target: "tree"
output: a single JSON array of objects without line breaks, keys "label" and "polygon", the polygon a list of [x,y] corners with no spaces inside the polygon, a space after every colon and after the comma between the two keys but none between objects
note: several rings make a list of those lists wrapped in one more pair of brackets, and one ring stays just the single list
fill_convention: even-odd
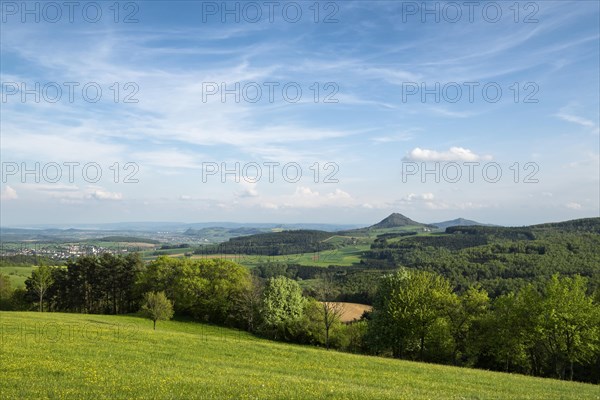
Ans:
[{"label": "tree", "polygon": [[316,345],[320,346],[325,344],[322,317],[322,303],[311,297],[307,297],[302,312],[302,316],[297,324],[298,328],[293,339],[299,343],[305,344]]},{"label": "tree", "polygon": [[440,319],[445,317],[445,310],[452,292],[449,282],[444,278],[436,274],[424,271],[410,271],[402,269],[395,274],[386,276],[382,280],[374,306],[373,327],[379,334],[380,339],[392,347],[392,352],[395,357],[400,357],[406,350],[418,349],[418,358],[423,361],[428,337],[430,331]]},{"label": "tree", "polygon": [[250,332],[256,332],[260,319],[260,314],[262,302],[263,289],[263,285],[259,278],[252,276],[250,283],[246,289],[240,292],[235,308],[239,315],[239,319],[245,321],[246,328]]},{"label": "tree", "polygon": [[403,312],[401,307],[397,305],[393,297],[398,290],[405,285],[404,281],[408,279],[409,275],[408,271],[403,268],[393,274],[389,274],[382,277],[375,295],[372,315],[368,327],[366,339],[372,352],[379,353],[390,350],[393,357],[398,358],[402,357],[408,345],[410,326],[410,322]]},{"label": "tree", "polygon": [[43,303],[44,297],[49,288],[53,284],[53,279],[52,275],[53,268],[48,266],[43,265],[32,271],[31,277],[26,280],[26,284],[27,288],[34,292],[38,296],[39,302],[39,311],[43,313]]},{"label": "tree", "polygon": [[239,304],[239,299],[242,294],[250,285],[250,275],[248,269],[229,260],[213,259],[178,259],[166,257],[161,257],[150,263],[139,278],[139,287],[142,292],[155,291],[164,291],[169,298],[173,300],[176,313],[190,315],[197,319],[219,323],[238,322],[231,319],[235,317],[236,308]]},{"label": "tree", "polygon": [[323,301],[321,302],[322,316],[324,325],[325,333],[325,343],[328,351],[330,347],[330,331],[333,326],[340,321],[342,315],[344,310],[344,304],[339,302]]},{"label": "tree", "polygon": [[487,310],[489,305],[489,298],[487,293],[484,289],[470,288],[460,296],[454,294],[449,297],[449,303],[446,309],[446,314],[450,322],[450,332],[454,341],[452,354],[454,366],[458,363],[459,354],[465,355],[468,345],[473,342],[471,335],[474,322],[482,318]]},{"label": "tree", "polygon": [[586,279],[579,276],[560,278],[555,274],[546,286],[541,306],[542,311],[538,321],[538,326],[540,339],[549,354],[557,376],[564,379],[566,367],[569,372],[569,379],[573,379],[573,367],[574,363],[586,364],[592,361],[600,349],[600,320],[599,307],[593,303],[592,298],[586,295],[587,284]]},{"label": "tree", "polygon": [[303,316],[303,309],[306,300],[302,295],[302,291],[297,282],[282,276],[279,277],[271,278],[267,281],[263,295],[262,308],[262,316],[266,330],[276,339],[287,337],[292,334],[293,325]]},{"label": "tree", "polygon": [[102,271],[103,278],[100,282],[100,286],[104,299],[103,303],[104,312],[115,314],[130,312],[135,310],[132,303],[134,303],[134,287],[136,278],[136,274],[142,267],[142,260],[138,254],[129,254],[125,256],[116,256],[109,253],[104,253],[98,258],[99,266],[99,272]]},{"label": "tree", "polygon": [[185,260],[164,256],[160,256],[155,260],[151,261],[142,272],[138,276],[137,286],[140,294],[152,291],[164,291],[167,297],[173,299],[175,308],[179,313],[179,302],[175,293],[178,288],[178,284]]},{"label": "tree", "polygon": [[[493,303],[492,311],[485,320],[485,333],[483,336],[483,347],[486,347],[485,353],[490,355],[502,369],[506,372],[515,367],[524,367],[527,359],[526,338],[531,332],[530,324],[525,321],[526,316],[521,313],[522,305],[526,303],[523,298],[511,293],[497,297]],[[532,309],[531,314],[536,315],[536,310]],[[533,299],[531,296],[527,299]]]},{"label": "tree", "polygon": [[325,344],[328,351],[330,347],[330,331],[333,326],[340,321],[342,315],[344,310],[344,306],[343,303],[332,301],[338,293],[336,289],[331,275],[326,275],[321,277],[321,283],[317,289],[317,293],[321,302],[321,313],[325,334]]},{"label": "tree", "polygon": [[173,304],[166,296],[164,292],[149,292],[144,295],[144,302],[141,310],[143,315],[152,320],[154,325],[154,330],[156,330],[156,322],[159,320],[168,320],[172,318],[173,314]]},{"label": "tree", "polygon": [[232,320],[235,316],[235,306],[243,292],[250,286],[250,275],[248,269],[232,261],[219,259],[209,259],[207,260],[182,260],[183,264],[182,272],[179,277],[175,291],[176,298],[180,301],[181,306],[187,308],[187,311],[197,318],[217,323],[228,323],[237,322]]}]

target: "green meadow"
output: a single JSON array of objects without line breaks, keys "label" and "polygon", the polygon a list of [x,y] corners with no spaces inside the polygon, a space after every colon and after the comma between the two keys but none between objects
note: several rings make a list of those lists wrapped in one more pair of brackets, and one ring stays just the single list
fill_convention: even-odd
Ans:
[{"label": "green meadow", "polygon": [[600,399],[600,387],[595,385],[476,370],[350,354],[259,339],[247,333],[198,323],[177,321],[159,322],[155,332],[150,321],[133,316],[110,316],[75,314],[20,312],[0,312],[0,394],[2,399],[281,399],[586,399]]},{"label": "green meadow", "polygon": [[13,288],[21,287],[24,288],[26,279],[31,276],[31,273],[35,267],[31,265],[11,265],[7,266],[0,266],[0,272],[6,275],[10,278],[11,284]]}]

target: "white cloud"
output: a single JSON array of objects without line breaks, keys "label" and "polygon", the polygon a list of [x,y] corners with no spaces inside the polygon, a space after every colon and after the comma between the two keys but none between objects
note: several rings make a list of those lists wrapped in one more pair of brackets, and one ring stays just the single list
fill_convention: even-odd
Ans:
[{"label": "white cloud", "polygon": [[556,116],[561,119],[568,122],[574,123],[580,125],[584,127],[592,128],[595,127],[595,123],[593,121],[571,114],[566,113],[561,111]]},{"label": "white cloud", "polygon": [[423,195],[422,193],[422,198],[425,200],[433,200],[434,196],[432,193],[424,193]]},{"label": "white cloud", "polygon": [[123,197],[122,193],[105,191],[106,190],[98,189],[100,190],[96,190],[89,194],[90,197],[99,200],[122,200]]},{"label": "white cloud", "polygon": [[18,195],[15,189],[10,186],[6,185],[4,189],[0,194],[0,199],[6,201],[10,200],[14,200],[18,198]]},{"label": "white cloud", "polygon": [[246,198],[256,197],[260,196],[256,188],[256,183],[251,183],[244,181],[246,180],[241,180],[239,184],[240,184],[242,188],[243,189],[235,193],[235,196],[241,198]]},{"label": "white cloud", "polygon": [[458,147],[452,147],[446,151],[439,151],[427,149],[422,149],[417,147],[410,151],[404,158],[405,161],[433,161],[437,162],[442,161],[457,161],[470,162],[482,160],[490,160],[493,158],[489,155],[479,155],[466,148]]},{"label": "white cloud", "polygon": [[346,192],[339,189],[336,189],[335,192],[327,194],[327,198],[330,199],[336,200],[337,199],[350,199],[352,198],[350,194]]},{"label": "white cloud", "polygon": [[564,205],[570,209],[576,210],[580,210],[582,207],[582,205],[576,202],[570,202]]},{"label": "white cloud", "polygon": [[578,104],[570,104],[561,108],[555,116],[562,120],[572,123],[591,130],[591,131],[596,133],[600,133],[600,128],[595,121],[579,116],[577,111],[578,107]]},{"label": "white cloud", "polygon": [[294,195],[294,197],[301,198],[315,198],[320,196],[319,192],[317,191],[313,191],[311,188],[307,187],[300,186],[296,188]]},{"label": "white cloud", "polygon": [[401,201],[413,201],[418,200],[433,200],[434,196],[433,193],[424,193],[420,194],[410,193],[408,195],[404,197]]}]

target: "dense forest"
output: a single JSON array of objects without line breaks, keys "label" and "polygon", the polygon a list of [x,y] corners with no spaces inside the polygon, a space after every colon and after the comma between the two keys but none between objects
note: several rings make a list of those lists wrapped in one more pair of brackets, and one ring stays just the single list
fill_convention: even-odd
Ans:
[{"label": "dense forest", "polygon": [[323,241],[334,235],[329,232],[313,230],[295,230],[293,231],[286,231],[260,234],[233,238],[226,242],[217,245],[209,246],[204,246],[194,252],[197,254],[239,254],[271,256],[304,253],[311,253],[321,251],[334,249],[335,245]]},{"label": "dense forest", "polygon": [[415,269],[433,271],[447,278],[461,291],[478,283],[493,297],[519,289],[530,283],[540,286],[556,273],[567,276],[578,274],[589,278],[591,290],[595,290],[600,284],[600,218],[596,218],[518,228],[489,227],[485,226],[451,227],[446,229],[446,233],[420,236],[399,237],[379,236],[363,256],[362,263],[365,267],[380,268],[393,268],[400,265]]}]

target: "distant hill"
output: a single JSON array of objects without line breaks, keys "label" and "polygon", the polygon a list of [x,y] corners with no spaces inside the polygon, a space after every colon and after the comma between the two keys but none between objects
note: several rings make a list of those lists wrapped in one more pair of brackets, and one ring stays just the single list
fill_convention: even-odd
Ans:
[{"label": "distant hill", "polygon": [[[29,231],[49,231],[54,230],[59,232],[101,230],[105,231],[124,232],[138,231],[151,233],[154,232],[161,232],[182,233],[191,228],[193,230],[200,230],[206,228],[217,228],[230,230],[241,228],[257,229],[260,231],[265,231],[274,229],[289,230],[320,230],[332,232],[347,229],[351,229],[363,226],[360,224],[338,224],[316,223],[248,223],[226,222],[199,222],[195,223],[175,222],[119,222],[113,223],[63,224],[48,224],[34,225],[22,227]],[[3,234],[15,229],[17,227],[5,227],[0,227]]]},{"label": "distant hill", "polygon": [[339,235],[350,236],[368,236],[379,235],[389,233],[394,233],[403,232],[409,230],[416,232],[431,231],[436,231],[440,230],[436,226],[422,223],[413,220],[399,213],[393,213],[376,224],[367,227],[337,232]]},{"label": "distant hill", "polygon": [[419,226],[431,228],[435,229],[437,226],[417,222],[399,213],[393,213],[378,223],[371,226],[367,229],[384,229],[404,227],[411,226]]},{"label": "distant hill", "polygon": [[369,227],[375,229],[382,229],[399,227],[419,225],[424,225],[411,219],[399,213],[393,213],[378,223]]},{"label": "distant hill", "polygon": [[97,239],[90,239],[90,241],[109,242],[115,242],[136,243],[159,244],[160,244],[160,241],[152,239],[136,237],[132,236],[108,236]]},{"label": "distant hill", "polygon": [[211,227],[199,229],[189,228],[182,234],[189,236],[205,236],[214,235],[215,231],[225,235],[233,237],[237,236],[252,235],[268,232],[272,229],[266,228],[248,228],[244,227],[236,228]]},{"label": "distant hill", "polygon": [[431,224],[441,229],[445,229],[449,227],[456,226],[494,226],[496,225],[482,223],[475,221],[462,218],[457,218],[457,219],[440,222],[433,223]]},{"label": "distant hill", "polygon": [[587,232],[596,233],[600,234],[600,218],[587,218],[565,221],[561,222],[549,223],[534,225],[532,227],[542,230],[555,229],[561,230],[565,232]]}]

